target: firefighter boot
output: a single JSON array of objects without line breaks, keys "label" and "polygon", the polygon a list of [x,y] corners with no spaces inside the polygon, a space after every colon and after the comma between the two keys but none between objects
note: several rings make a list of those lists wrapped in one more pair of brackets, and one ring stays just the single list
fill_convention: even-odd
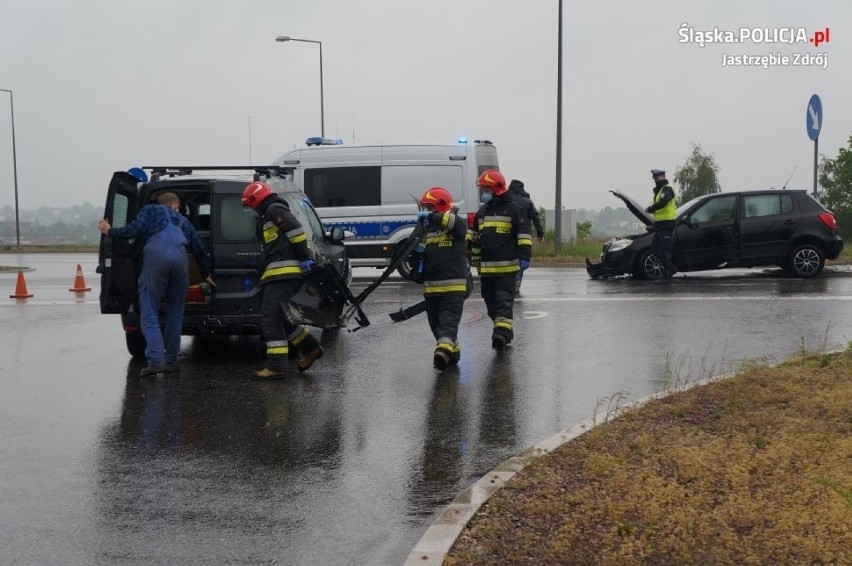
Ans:
[{"label": "firefighter boot", "polygon": [[299,372],[307,371],[317,359],[321,358],[324,354],[324,350],[318,343],[317,346],[308,352],[301,356],[297,365],[297,368]]},{"label": "firefighter boot", "polygon": [[254,374],[254,379],[263,381],[276,380],[283,379],[286,375],[286,371],[267,367],[265,367]]},{"label": "firefighter boot", "polygon": [[448,366],[450,362],[450,357],[447,352],[441,349],[436,349],[434,353],[433,362],[434,367],[440,371],[445,370]]},{"label": "firefighter boot", "polygon": [[496,332],[492,334],[492,348],[496,349],[496,350],[500,351],[504,349],[507,343],[506,337],[502,334]]}]

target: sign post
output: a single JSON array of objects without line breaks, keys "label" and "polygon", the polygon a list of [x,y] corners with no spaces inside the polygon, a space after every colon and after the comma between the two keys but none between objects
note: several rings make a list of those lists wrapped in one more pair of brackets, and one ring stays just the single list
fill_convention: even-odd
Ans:
[{"label": "sign post", "polygon": [[813,181],[813,197],[817,198],[818,166],[818,139],[823,121],[823,112],[820,97],[815,93],[810,99],[808,104],[806,118],[806,128],[809,138],[814,141],[814,158]]}]

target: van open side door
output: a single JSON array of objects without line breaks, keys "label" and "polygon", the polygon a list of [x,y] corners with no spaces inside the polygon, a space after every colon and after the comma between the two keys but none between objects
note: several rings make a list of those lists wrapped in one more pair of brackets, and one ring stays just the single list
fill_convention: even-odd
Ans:
[{"label": "van open side door", "polygon": [[[126,312],[137,299],[137,281],[141,256],[141,250],[135,240],[114,239],[102,234],[100,241],[98,271],[101,275],[100,307],[103,314]],[[139,179],[125,172],[115,172],[110,183],[105,207],[104,216],[114,228],[123,227],[136,218],[139,208],[139,192],[138,188]]]}]

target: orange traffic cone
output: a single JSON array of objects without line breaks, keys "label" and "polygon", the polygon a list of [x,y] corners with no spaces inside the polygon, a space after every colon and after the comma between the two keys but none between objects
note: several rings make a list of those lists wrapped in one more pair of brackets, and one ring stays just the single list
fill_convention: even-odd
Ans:
[{"label": "orange traffic cone", "polygon": [[19,270],[17,280],[16,289],[14,294],[10,295],[10,298],[26,298],[35,296],[31,293],[28,293],[26,284],[23,272]]},{"label": "orange traffic cone", "polygon": [[92,289],[86,286],[83,275],[81,265],[77,264],[76,276],[75,277],[74,286],[68,290],[70,291],[81,292],[89,291]]}]

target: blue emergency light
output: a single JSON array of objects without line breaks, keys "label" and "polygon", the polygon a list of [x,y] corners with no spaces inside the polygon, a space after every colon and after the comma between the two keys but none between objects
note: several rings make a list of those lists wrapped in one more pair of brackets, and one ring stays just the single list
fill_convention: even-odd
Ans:
[{"label": "blue emergency light", "polygon": [[308,137],[305,142],[307,146],[332,145],[342,145],[344,140],[339,139],[320,137]]}]

